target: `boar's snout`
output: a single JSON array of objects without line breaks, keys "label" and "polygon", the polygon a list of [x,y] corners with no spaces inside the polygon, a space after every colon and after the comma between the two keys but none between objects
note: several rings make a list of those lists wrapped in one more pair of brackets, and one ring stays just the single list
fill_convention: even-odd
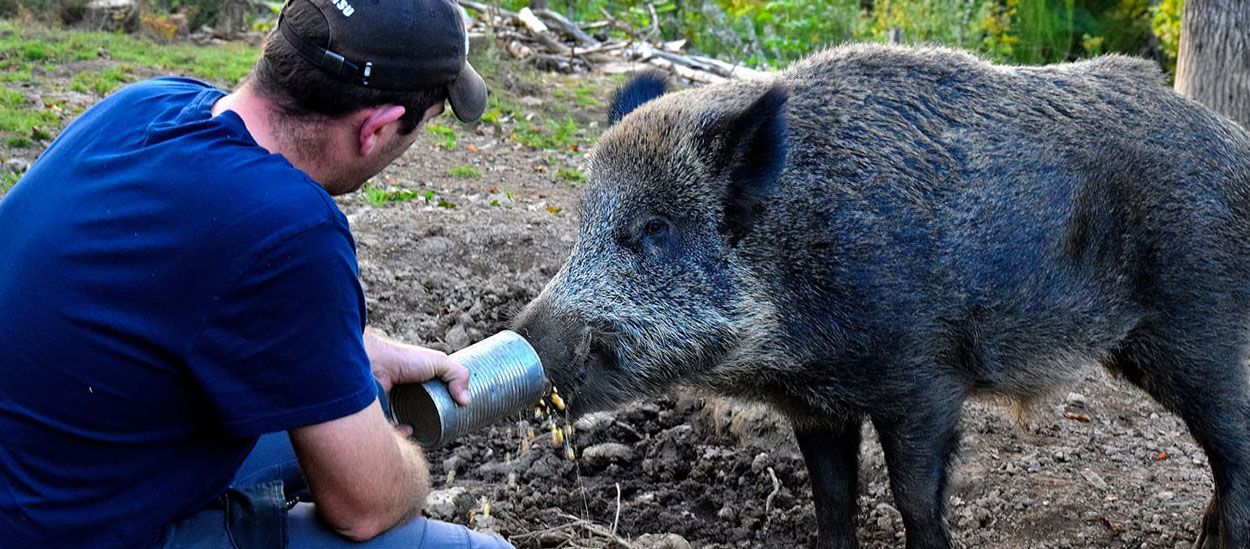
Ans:
[{"label": "boar's snout", "polygon": [[540,299],[530,304],[513,322],[513,330],[526,339],[538,354],[548,378],[564,397],[573,416],[590,411],[587,400],[582,392],[590,370],[604,368],[610,359],[609,348],[601,336],[597,337],[588,322],[575,313],[555,310]]}]

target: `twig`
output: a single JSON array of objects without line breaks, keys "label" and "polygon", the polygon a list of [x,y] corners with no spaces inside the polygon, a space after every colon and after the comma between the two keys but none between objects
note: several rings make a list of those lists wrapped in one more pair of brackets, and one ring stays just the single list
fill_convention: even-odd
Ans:
[{"label": "twig", "polygon": [[554,22],[565,32],[584,45],[591,47],[600,45],[600,42],[585,32],[574,23],[562,15],[549,9],[544,9],[535,10],[536,15],[550,20]]},{"label": "twig", "polygon": [[517,13],[495,6],[485,4],[469,0],[458,0],[459,4],[464,7],[488,15],[497,15],[511,19],[517,18]]},{"label": "twig", "polygon": [[659,39],[660,35],[659,18],[653,3],[648,3],[647,6],[650,18],[651,18],[651,29],[649,33],[650,38],[654,40]]},{"label": "twig", "polygon": [[615,537],[619,520],[621,509],[621,491],[619,482],[615,483],[616,493],[616,509],[614,518],[611,529],[612,536]]},{"label": "twig", "polygon": [[771,517],[768,516],[771,508],[771,504],[775,496],[778,494],[781,487],[781,483],[776,476],[772,467],[768,467],[767,470],[773,484],[773,488],[770,494],[766,497],[765,504],[765,509],[766,521],[770,521]]}]

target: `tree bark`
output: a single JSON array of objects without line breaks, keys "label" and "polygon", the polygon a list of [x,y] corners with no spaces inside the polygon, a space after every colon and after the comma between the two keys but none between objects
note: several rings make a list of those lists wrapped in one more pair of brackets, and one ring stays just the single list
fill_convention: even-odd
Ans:
[{"label": "tree bark", "polygon": [[1250,128],[1250,0],[1186,0],[1183,8],[1181,37],[1179,50],[1175,90],[1229,117],[1246,128]]}]

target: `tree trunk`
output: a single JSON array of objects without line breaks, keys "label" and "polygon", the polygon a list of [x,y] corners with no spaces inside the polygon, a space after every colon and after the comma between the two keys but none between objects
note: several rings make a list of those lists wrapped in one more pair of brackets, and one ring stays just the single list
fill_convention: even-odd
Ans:
[{"label": "tree trunk", "polygon": [[1250,0],[1185,0],[1183,11],[1175,90],[1229,117],[1246,128],[1250,128]]}]

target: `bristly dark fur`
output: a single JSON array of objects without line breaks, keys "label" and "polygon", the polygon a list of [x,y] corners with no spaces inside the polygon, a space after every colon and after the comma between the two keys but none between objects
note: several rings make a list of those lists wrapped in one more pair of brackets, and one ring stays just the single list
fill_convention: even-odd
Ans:
[{"label": "bristly dark fur", "polygon": [[628,114],[647,102],[666,94],[670,85],[665,74],[653,71],[645,71],[635,75],[624,85],[615,92],[610,104],[608,120],[609,125],[614,125]]},{"label": "bristly dark fur", "polygon": [[683,385],[770,404],[790,418],[812,479],[822,545],[853,548],[859,430],[871,421],[881,440],[909,548],[950,546],[944,516],[947,467],[957,449],[959,414],[965,400],[978,394],[1027,400],[1082,378],[1094,364],[1117,371],[1183,418],[1208,455],[1219,496],[1207,510],[1201,530],[1206,547],[1250,547],[1250,149],[1250,133],[1168,88],[1154,63],[1115,55],[1049,67],[1004,67],[949,49],[858,45],[827,50],[764,79],[729,82],[652,98],[634,85],[589,159],[578,241],[568,262],[516,322],[516,329],[531,340],[574,415]]}]

